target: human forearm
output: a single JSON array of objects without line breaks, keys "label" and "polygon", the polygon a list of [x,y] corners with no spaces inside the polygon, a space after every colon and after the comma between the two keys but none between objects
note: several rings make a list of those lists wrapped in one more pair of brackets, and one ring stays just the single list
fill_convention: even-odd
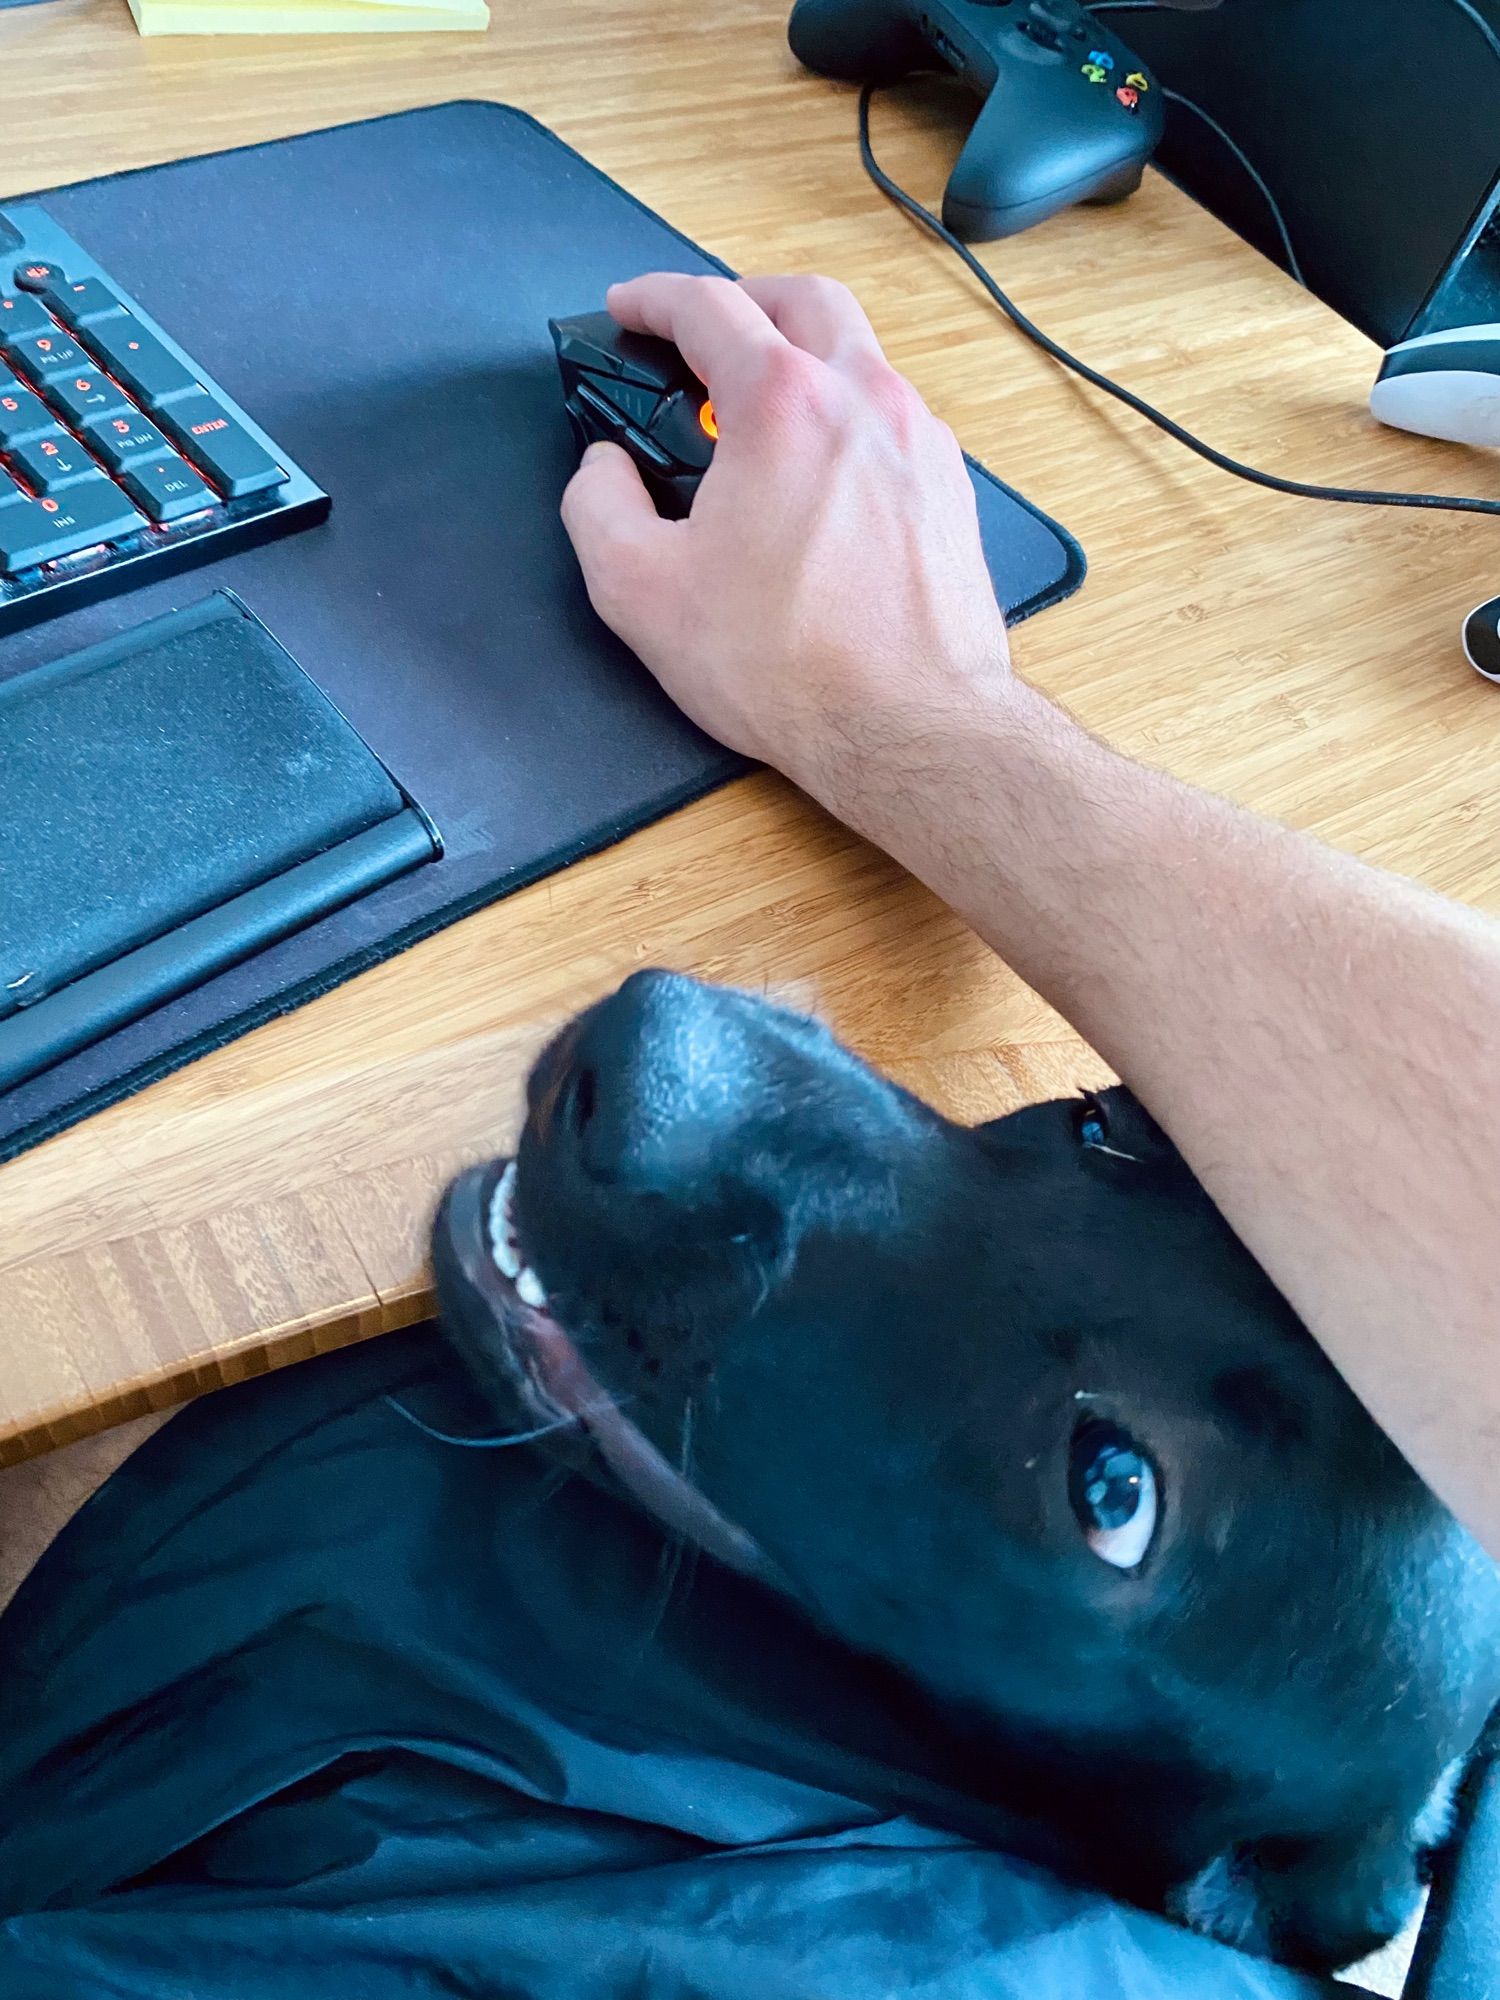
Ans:
[{"label": "human forearm", "polygon": [[1225,1213],[1380,1421],[1440,1493],[1500,1555],[1500,1033],[1500,928],[1458,907],[1113,754],[1020,684],[976,698],[959,685],[870,750],[828,747],[812,781],[830,807],[899,857],[952,905],[1107,1058],[1165,1126]]},{"label": "human forearm", "polygon": [[1176,1141],[1234,1225],[1371,1408],[1439,1492],[1500,1551],[1500,1040],[1490,1030],[1500,979],[1500,939],[1477,918],[1110,753],[1014,678],[978,532],[972,485],[956,442],[884,360],[867,319],[843,288],[801,277],[745,284],[669,275],[640,280],[610,296],[624,324],[674,339],[713,395],[720,441],[686,522],[661,521],[623,452],[599,447],[570,485],[563,509],[595,605],[691,716],[734,747],[775,764],[927,880],[1113,1062]]}]

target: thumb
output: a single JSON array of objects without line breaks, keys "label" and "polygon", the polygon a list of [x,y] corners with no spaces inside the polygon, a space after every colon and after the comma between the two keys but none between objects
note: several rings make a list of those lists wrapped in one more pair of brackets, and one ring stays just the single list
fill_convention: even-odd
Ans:
[{"label": "thumb", "polygon": [[660,517],[633,461],[620,446],[598,441],[588,447],[561,500],[562,519],[582,569],[591,600],[605,621],[615,626],[653,569],[671,526]]}]

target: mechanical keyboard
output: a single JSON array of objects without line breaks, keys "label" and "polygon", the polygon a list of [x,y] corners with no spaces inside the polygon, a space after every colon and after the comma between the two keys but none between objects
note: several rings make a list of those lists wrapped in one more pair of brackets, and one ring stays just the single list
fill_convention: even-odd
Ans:
[{"label": "mechanical keyboard", "polygon": [[0,205],[0,634],[315,523],[328,515],[329,499],[215,382],[38,204]]}]

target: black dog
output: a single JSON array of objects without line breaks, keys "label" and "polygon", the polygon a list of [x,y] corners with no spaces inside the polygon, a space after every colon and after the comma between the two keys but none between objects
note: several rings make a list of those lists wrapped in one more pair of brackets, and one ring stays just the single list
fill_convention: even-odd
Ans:
[{"label": "black dog", "polygon": [[798,1601],[824,1629],[897,1667],[991,1750],[985,1777],[1087,1880],[1247,1948],[1320,1970],[1351,1961],[1398,1931],[1414,1909],[1424,1852],[1443,1839],[1454,1784],[1500,1694],[1500,1574],[1409,1470],[1219,1215],[1175,1150],[1128,1093],[1035,1107],[974,1131],[954,1125],[862,1065],[819,1027],[740,994],[649,972],[574,1022],[537,1063],[517,1163],[466,1174],[449,1196],[435,1242],[446,1323],[489,1392],[555,1433],[672,1529]]}]

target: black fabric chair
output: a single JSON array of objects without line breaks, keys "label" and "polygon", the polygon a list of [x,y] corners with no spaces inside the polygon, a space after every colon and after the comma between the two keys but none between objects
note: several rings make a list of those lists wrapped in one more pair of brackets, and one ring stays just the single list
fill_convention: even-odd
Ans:
[{"label": "black fabric chair", "polygon": [[[894,1992],[967,2000],[1357,2000],[1357,1991],[1253,1960],[1009,1858],[984,1807],[965,1795],[962,1755],[935,1743],[883,1673],[821,1638],[781,1603],[707,1562],[667,1592],[658,1533],[623,1502],[557,1470],[542,1451],[447,1443],[484,1436],[488,1419],[439,1338],[418,1328],[213,1396],[183,1411],[119,1470],[48,1552],[0,1623],[0,1990],[8,2000],[290,2000],[326,1988],[370,2000],[465,1992],[564,2000],[693,1994],[701,2000],[886,2000]],[[1424,1940],[1420,2000],[1492,1995],[1500,1796],[1491,1777],[1474,1785],[1466,1840],[1439,1880]]]}]

